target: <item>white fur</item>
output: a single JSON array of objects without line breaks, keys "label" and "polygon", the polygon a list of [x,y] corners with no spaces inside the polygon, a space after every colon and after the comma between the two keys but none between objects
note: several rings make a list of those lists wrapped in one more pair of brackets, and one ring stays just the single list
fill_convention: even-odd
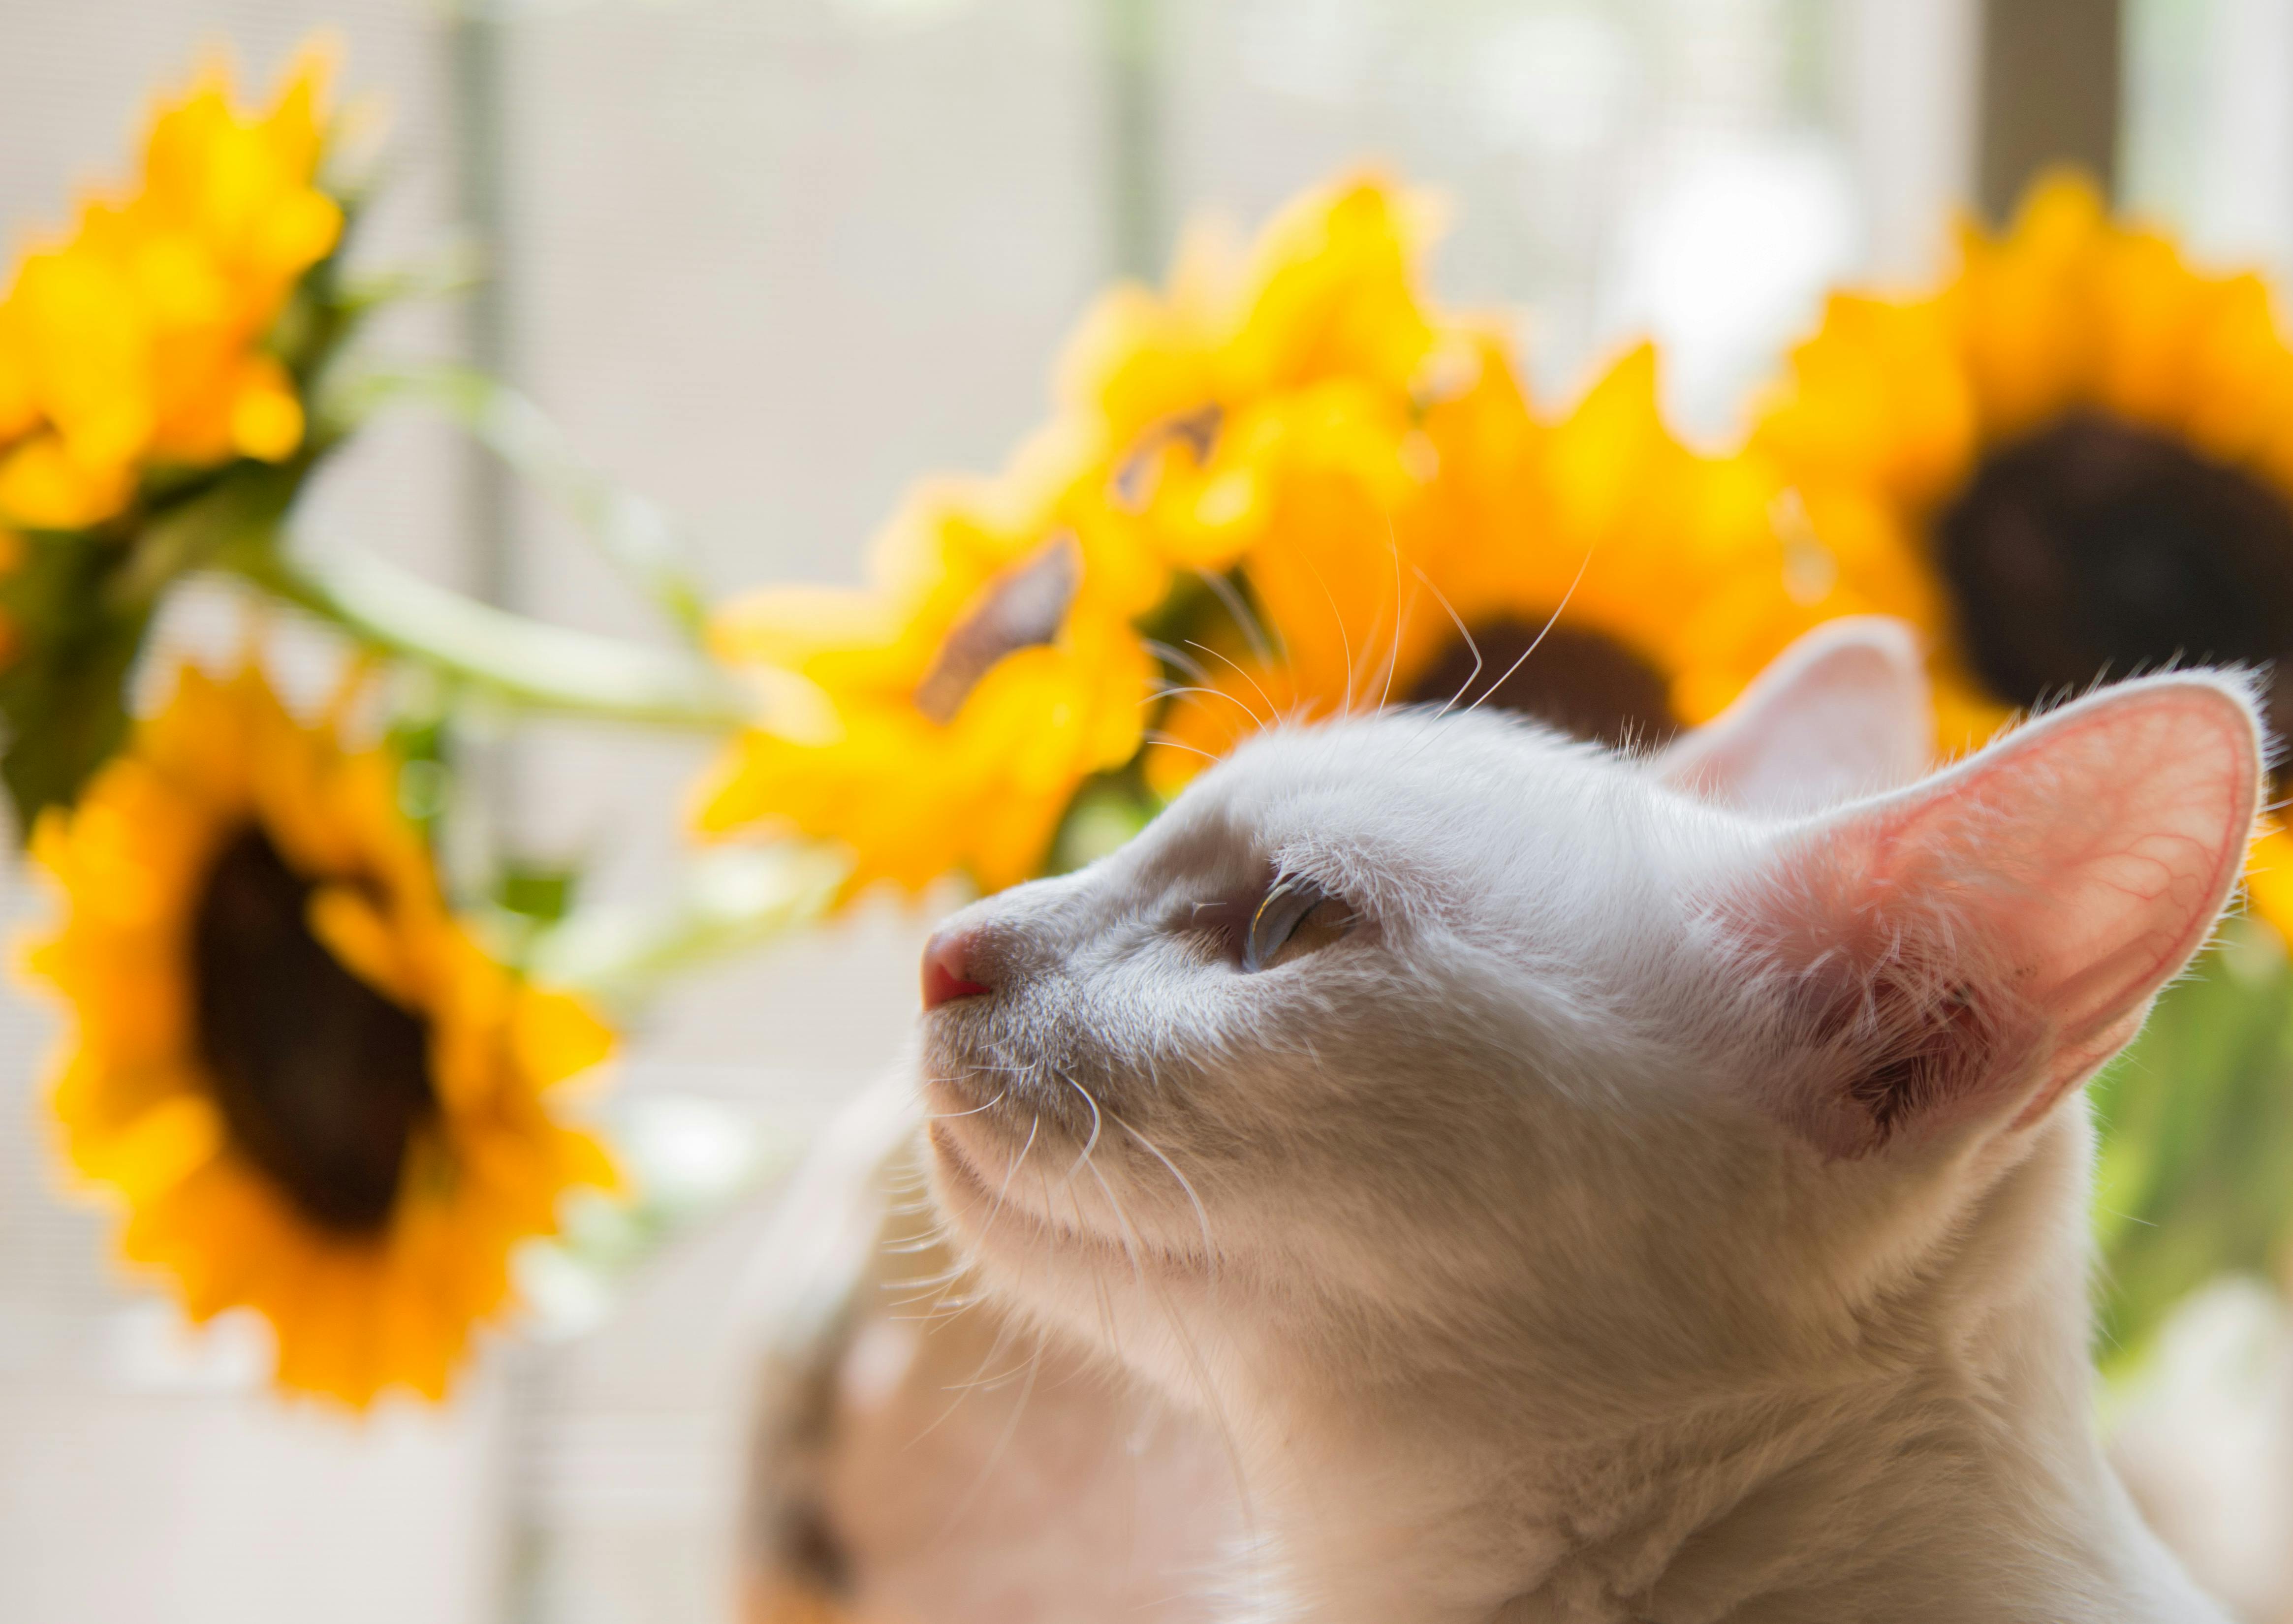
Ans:
[{"label": "white fur", "polygon": [[[2256,805],[2259,756],[2250,702],[2233,682],[2186,674],[2124,685],[2063,709],[1945,775],[1828,812],[1809,807],[1914,771],[1924,697],[1886,631],[1876,658],[1803,658],[1697,749],[1640,764],[1488,715],[1392,715],[1263,735],[1211,772],[1126,850],[1083,872],[990,898],[952,922],[987,996],[944,1004],[924,1031],[936,1198],[1001,1303],[1104,1350],[1210,1415],[1237,1464],[1250,1539],[1230,1580],[1235,1619],[1388,1620],[2219,1620],[2135,1515],[2091,1437],[2084,1211],[2091,1137],[2078,1084],[2133,1032],[2154,992],[2204,940],[2233,882]],[[1313,875],[1357,915],[1341,938],[1252,975],[1238,968],[1232,933],[1276,869]],[[1861,689],[1854,706],[1813,693],[1844,670]]]}]

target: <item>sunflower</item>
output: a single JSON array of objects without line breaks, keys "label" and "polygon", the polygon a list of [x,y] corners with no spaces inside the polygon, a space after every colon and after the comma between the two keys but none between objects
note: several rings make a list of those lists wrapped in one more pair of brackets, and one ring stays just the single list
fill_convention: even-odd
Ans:
[{"label": "sunflower", "polygon": [[1130,285],[1114,289],[1089,312],[1064,353],[1057,384],[1064,431],[1076,438],[1078,462],[1113,482],[1110,522],[1136,518],[1135,542],[1176,565],[1222,570],[1249,546],[1270,521],[1265,450],[1296,441],[1299,416],[1310,440],[1338,414],[1405,415],[1443,360],[1457,361],[1457,335],[1443,332],[1422,295],[1420,261],[1438,211],[1374,174],[1356,176],[1307,193],[1277,214],[1246,253],[1236,253],[1207,228],[1190,232],[1163,292]]},{"label": "sunflower", "polygon": [[1365,472],[1381,456],[1390,471],[1414,388],[1440,342],[1418,298],[1414,262],[1429,209],[1374,179],[1360,177],[1307,196],[1274,220],[1246,255],[1229,254],[1206,231],[1192,234],[1164,291],[1121,287],[1088,313],[1058,368],[1058,414],[999,481],[927,487],[909,502],[879,545],[873,586],[863,590],[778,589],[749,595],[717,617],[714,646],[729,663],[795,673],[811,684],[810,703],[782,705],[735,743],[700,788],[694,822],[705,835],[787,829],[845,844],[855,859],[847,893],[887,879],[912,892],[959,869],[992,891],[1038,872],[1079,787],[1135,756],[1156,668],[1135,625],[1165,606],[1178,570],[1224,570],[1260,537],[1274,516],[1273,487],[1297,461]]},{"label": "sunflower", "polygon": [[788,830],[844,845],[854,858],[846,895],[887,879],[912,893],[958,869],[993,891],[1038,872],[1063,812],[1088,776],[1124,764],[1136,753],[1154,667],[1131,621],[1162,597],[1167,572],[1131,551],[1105,521],[1098,482],[1074,462],[1072,442],[1038,441],[1001,481],[944,483],[920,491],[897,515],[877,549],[877,584],[863,589],[775,588],[727,605],[711,626],[715,650],[729,663],[795,674],[806,691],[741,734],[699,788],[693,821],[705,836]]},{"label": "sunflower", "polygon": [[267,110],[236,107],[225,69],[211,66],[184,95],[157,111],[144,145],[141,178],[132,191],[85,199],[73,230],[28,253],[0,301],[0,518],[29,529],[75,529],[102,521],[126,506],[145,467],[203,468],[240,456],[276,463],[302,444],[304,416],[291,377],[263,343],[299,278],[333,250],[343,228],[343,210],[315,182],[324,141],[318,107],[325,69],[318,53],[306,52]]},{"label": "sunflower", "polygon": [[[1963,230],[1958,271],[1938,292],[1903,301],[1838,295],[1757,426],[1753,445],[1794,484],[1811,524],[1860,596],[1930,631],[1944,747],[1978,742],[2011,714],[2111,678],[2176,661],[2275,662],[2267,709],[2281,732],[2293,718],[2293,358],[2260,277],[2200,274],[2162,233],[2112,220],[2091,184],[2061,174],[2035,185],[2005,233]],[[2293,924],[2293,845],[2281,833],[2260,842],[2253,877],[2257,902],[2280,924]]]},{"label": "sunflower", "polygon": [[1150,780],[1167,794],[1273,715],[1335,712],[1383,700],[1496,705],[1604,743],[1657,741],[1715,715],[1781,647],[1817,620],[1865,608],[1798,526],[1779,484],[1756,461],[1700,456],[1678,442],[1661,420],[1654,352],[1643,346],[1619,360],[1559,423],[1534,415],[1503,341],[1487,331],[1473,337],[1471,376],[1386,427],[1382,450],[1298,462],[1277,484],[1276,519],[1241,562],[1261,627],[1259,649],[1216,646],[1165,722],[1166,739],[1149,762]]},{"label": "sunflower", "polygon": [[63,919],[28,951],[27,968],[69,1008],[73,1024],[55,1069],[52,1102],[70,1168],[125,1204],[124,1256],[168,1275],[194,1321],[243,1305],[263,1314],[276,1332],[278,1383],[361,1406],[393,1384],[440,1398],[476,1323],[504,1306],[511,1248],[555,1229],[557,1200],[572,1185],[609,1186],[613,1174],[598,1143],[555,1118],[552,1087],[604,1058],[610,1035],[578,1002],[528,985],[490,958],[445,907],[427,852],[397,806],[395,763],[385,751],[346,749],[331,723],[299,723],[252,664],[223,681],[186,667],[169,701],[93,781],[75,811],[52,810],[35,830],[33,854],[62,891]]}]

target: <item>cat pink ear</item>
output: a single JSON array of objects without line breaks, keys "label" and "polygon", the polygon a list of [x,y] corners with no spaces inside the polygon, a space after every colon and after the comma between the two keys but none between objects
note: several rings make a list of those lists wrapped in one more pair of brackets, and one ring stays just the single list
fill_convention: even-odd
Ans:
[{"label": "cat pink ear", "polygon": [[1651,764],[1663,780],[1702,798],[1759,812],[1801,813],[1911,781],[1927,765],[1933,731],[1927,685],[1916,638],[1908,626],[1890,618],[1860,617],[1835,620],[1807,633],[1779,655],[1720,717],[1670,745]]},{"label": "cat pink ear", "polygon": [[1778,1104],[1821,1146],[1836,1154],[1860,1154],[1900,1133],[1935,1131],[1960,1122],[2032,1122],[2133,1037],[2156,993],[2205,941],[2238,879],[2261,796],[2262,750],[2254,706],[2235,681],[2194,673],[2127,683],[2062,708],[1924,784],[1834,812],[1783,837],[1780,869],[1753,922],[1803,996],[1814,1058]]}]

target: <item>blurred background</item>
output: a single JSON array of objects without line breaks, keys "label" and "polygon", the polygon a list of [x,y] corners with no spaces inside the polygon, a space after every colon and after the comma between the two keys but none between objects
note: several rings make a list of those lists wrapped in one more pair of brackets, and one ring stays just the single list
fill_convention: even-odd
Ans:
[{"label": "blurred background", "polygon": [[[2070,158],[2178,230],[2199,254],[2293,271],[2293,0],[0,0],[0,220],[16,230],[64,215],[75,179],[120,169],[150,90],[217,44],[261,85],[314,28],[345,45],[344,87],[385,119],[390,175],[361,252],[378,258],[463,244],[490,273],[458,303],[395,312],[385,344],[480,362],[528,391],[612,474],[677,509],[716,588],[771,578],[853,579],[872,529],[920,472],[993,467],[1043,409],[1048,367],[1088,296],[1114,275],[1157,273],[1183,222],[1208,211],[1245,224],[1341,165],[1376,158],[1452,199],[1435,282],[1449,299],[1513,310],[1544,402],[1559,403],[1625,341],[1652,333],[1667,346],[1667,402],[1688,432],[1724,442],[1757,380],[1840,278],[1912,283],[1940,265],[1955,209],[1999,215],[2038,166]],[[636,1037],[613,1107],[631,1153],[691,1222],[605,1290],[593,1271],[531,1279],[540,1335],[498,1350],[446,1411],[387,1405],[361,1422],[268,1395],[259,1345],[230,1326],[199,1338],[111,1270],[102,1218],[59,1198],[33,1104],[46,1014],[0,991],[0,1620],[701,1621],[727,1617],[744,1365],[736,1300],[769,1186],[828,1113],[895,1057],[912,1014],[915,953],[932,916],[884,906],[679,986]],[[385,423],[326,473],[304,528],[355,538],[442,581],[564,624],[647,636],[629,598],[506,480],[439,427]],[[605,888],[641,896],[675,847],[670,796],[701,759],[672,741],[546,728],[497,763],[496,804],[529,848],[601,861]],[[35,905],[9,870],[8,917]]]}]

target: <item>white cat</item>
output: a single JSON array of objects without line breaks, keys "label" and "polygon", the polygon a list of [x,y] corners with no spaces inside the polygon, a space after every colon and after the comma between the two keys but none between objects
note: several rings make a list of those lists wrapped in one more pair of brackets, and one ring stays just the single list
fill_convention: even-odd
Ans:
[{"label": "white cat", "polygon": [[2220,1620],[2133,1513],[2091,1436],[2085,1209],[2090,1135],[2079,1089],[2208,936],[2235,885],[2258,804],[2263,760],[2252,703],[2236,679],[2183,673],[2125,683],[2068,706],[1911,787],[1926,723],[1900,633],[1864,624],[1822,634],[1716,724],[1641,763],[1487,715],[1390,714],[1264,734],[1209,772],[1136,842],[1087,870],[988,898],[950,921],[928,956],[924,1062],[934,1193],[997,1310],[1112,1356],[1208,1418],[1242,1487],[1226,1617],[1342,1621]]}]

